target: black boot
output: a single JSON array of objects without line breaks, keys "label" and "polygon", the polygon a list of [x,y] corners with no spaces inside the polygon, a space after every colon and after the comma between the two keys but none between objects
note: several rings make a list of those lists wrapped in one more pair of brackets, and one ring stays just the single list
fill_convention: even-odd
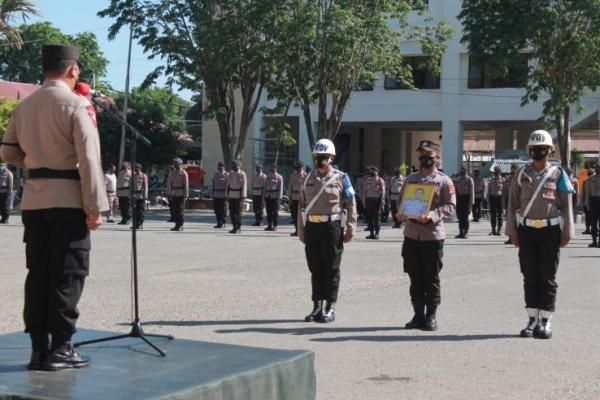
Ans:
[{"label": "black boot", "polygon": [[371,239],[369,240],[375,239],[375,235],[373,230],[371,229],[369,229],[370,233],[370,235],[365,238],[367,239]]},{"label": "black boot", "polygon": [[379,240],[379,231],[381,230],[377,229],[375,231],[375,236],[374,234],[373,240]]},{"label": "black boot", "polygon": [[57,371],[66,369],[81,368],[89,367],[91,362],[90,358],[77,353],[70,342],[67,342],[54,350],[49,354],[44,364],[44,369],[48,371]]},{"label": "black boot", "polygon": [[539,310],[532,308],[527,308],[527,312],[529,319],[527,324],[525,328],[520,331],[520,336],[524,338],[529,338],[533,337],[534,331],[537,330],[538,325],[539,321]]},{"label": "black boot", "polygon": [[323,300],[313,301],[313,309],[305,318],[305,322],[314,322],[318,320],[321,317],[323,309]]},{"label": "black boot", "polygon": [[417,329],[421,327],[425,322],[425,308],[424,304],[414,302],[412,303],[413,307],[414,313],[413,319],[404,325],[406,329]]},{"label": "black boot", "polygon": [[423,330],[428,331],[436,331],[438,326],[437,327],[436,313],[437,309],[437,305],[428,305],[425,317],[425,321],[422,327]]},{"label": "black boot", "polygon": [[460,229],[459,232],[460,233],[455,236],[456,239],[460,239],[464,238],[464,234],[462,229]]},{"label": "black boot", "polygon": [[593,248],[598,247],[598,243],[596,238],[594,237],[592,241],[593,242],[588,245],[589,248]]},{"label": "black boot", "polygon": [[317,322],[324,323],[330,323],[335,321],[335,302],[329,301],[327,301],[324,309]]},{"label": "black boot", "polygon": [[43,365],[50,351],[49,348],[49,340],[47,332],[30,332],[30,334],[32,345],[32,352],[30,361],[26,369],[34,371],[43,370]]},{"label": "black boot", "polygon": [[540,319],[539,323],[534,331],[533,336],[539,339],[551,339],[552,335],[551,323],[550,323],[553,313],[548,311],[540,310]]}]

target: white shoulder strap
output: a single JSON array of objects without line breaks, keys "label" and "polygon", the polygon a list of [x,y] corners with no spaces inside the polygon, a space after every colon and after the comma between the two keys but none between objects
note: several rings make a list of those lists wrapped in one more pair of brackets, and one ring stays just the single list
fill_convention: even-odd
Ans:
[{"label": "white shoulder strap", "polygon": [[[339,176],[338,172],[334,172],[326,181],[324,181],[318,193],[317,193],[306,207],[304,211],[304,212],[307,216],[310,210],[311,210],[318,200],[324,191],[325,189],[333,180]],[[308,176],[304,183],[304,189],[306,189],[306,184],[308,180]]]},{"label": "white shoulder strap", "polygon": [[526,218],[533,205],[539,194],[539,193],[546,182],[552,174],[556,170],[556,166],[551,166],[548,170],[540,182],[529,202],[523,213],[523,217],[525,217]]}]

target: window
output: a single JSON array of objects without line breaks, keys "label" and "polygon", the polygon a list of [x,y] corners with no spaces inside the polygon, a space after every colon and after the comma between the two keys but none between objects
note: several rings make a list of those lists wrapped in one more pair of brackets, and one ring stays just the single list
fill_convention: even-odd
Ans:
[{"label": "window", "polygon": [[[424,56],[410,56],[404,58],[404,65],[410,65],[412,70],[413,86],[418,89],[440,89],[440,80],[439,76],[435,75],[429,66],[427,65],[428,61],[428,57]],[[401,90],[410,89],[406,86],[391,77],[387,76],[385,78],[384,86],[386,90]]]},{"label": "window", "polygon": [[505,76],[494,76],[489,66],[477,64],[474,62],[472,57],[469,57],[469,65],[468,88],[472,89],[489,88],[520,88],[525,86],[527,82],[528,64],[528,54],[522,54],[516,62],[509,67],[508,72]]}]

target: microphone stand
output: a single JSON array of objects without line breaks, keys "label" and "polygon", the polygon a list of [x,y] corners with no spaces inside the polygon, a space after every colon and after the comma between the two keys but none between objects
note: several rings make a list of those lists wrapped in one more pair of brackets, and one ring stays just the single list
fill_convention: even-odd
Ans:
[{"label": "microphone stand", "polygon": [[[130,333],[126,334],[97,339],[78,342],[73,345],[76,347],[91,344],[128,338],[139,338],[156,351],[160,356],[165,357],[166,353],[150,341],[147,337],[167,338],[165,339],[173,340],[175,336],[167,335],[145,334],[140,320],[139,309],[138,265],[137,254],[137,237],[136,233],[138,224],[136,203],[134,199],[134,187],[135,181],[133,178],[130,187],[130,196],[133,216],[132,237],[132,262],[134,306],[134,319],[131,324],[132,328]],[[135,166],[138,140],[142,142],[147,146],[151,146],[151,142],[119,115],[114,112],[107,106],[98,101],[93,96],[94,104],[97,106],[113,119],[129,130],[131,134],[129,138],[131,163]]]}]

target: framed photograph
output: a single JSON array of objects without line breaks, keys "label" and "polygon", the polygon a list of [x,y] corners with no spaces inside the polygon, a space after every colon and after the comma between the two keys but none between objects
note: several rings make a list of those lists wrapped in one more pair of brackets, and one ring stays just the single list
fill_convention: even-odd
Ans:
[{"label": "framed photograph", "polygon": [[429,184],[421,184],[407,183],[404,192],[402,200],[400,205],[399,212],[405,215],[410,219],[420,219],[421,216],[429,213],[434,195],[436,190],[436,186]]}]

